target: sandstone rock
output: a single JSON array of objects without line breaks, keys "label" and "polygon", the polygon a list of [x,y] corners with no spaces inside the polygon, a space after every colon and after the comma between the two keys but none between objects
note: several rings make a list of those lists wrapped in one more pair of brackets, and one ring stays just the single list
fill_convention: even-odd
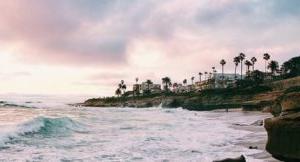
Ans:
[{"label": "sandstone rock", "polygon": [[[272,113],[278,117],[270,118],[265,120],[265,128],[268,133],[268,141],[266,146],[266,150],[270,153],[276,158],[280,160],[287,161],[300,161],[300,102],[300,92],[291,92],[277,98],[275,103],[272,107]],[[278,116],[279,112],[281,114]]]},{"label": "sandstone rock", "polygon": [[292,92],[294,93],[290,93],[283,96],[281,103],[282,110],[283,112],[288,111],[299,111],[300,109],[300,93],[298,92]]},{"label": "sandstone rock", "polygon": [[215,162],[246,162],[246,160],[244,156],[242,154],[240,157],[236,158],[227,158],[223,160],[212,161]]},{"label": "sandstone rock", "polygon": [[276,100],[278,101],[274,101],[276,102],[271,106],[271,114],[276,117],[279,116],[282,111],[282,107],[281,106],[280,101]]},{"label": "sandstone rock", "polygon": [[258,149],[258,147],[256,146],[249,146],[249,149]]},{"label": "sandstone rock", "polygon": [[269,101],[260,100],[256,101],[244,102],[242,105],[243,111],[263,111],[264,108],[273,104],[273,101]]},{"label": "sandstone rock", "polygon": [[266,146],[266,150],[270,153],[276,158],[280,160],[288,161],[299,160],[300,162],[300,113],[293,113],[295,114],[290,114],[285,116],[281,116],[273,118],[266,119],[265,122],[265,127],[268,133],[268,141]]}]

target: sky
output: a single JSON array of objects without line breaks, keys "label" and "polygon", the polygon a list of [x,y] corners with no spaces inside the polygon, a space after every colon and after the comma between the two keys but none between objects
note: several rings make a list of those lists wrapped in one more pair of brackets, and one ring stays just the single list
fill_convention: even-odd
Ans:
[{"label": "sky", "polygon": [[210,71],[214,65],[221,72],[220,59],[226,59],[225,72],[230,73],[234,71],[233,58],[241,52],[245,53],[248,59],[254,56],[259,60],[256,65],[257,69],[263,70],[264,66],[262,55],[267,52],[271,54],[271,60],[277,60],[280,64],[292,57],[300,55],[299,47],[300,41],[300,0],[164,0],[11,0],[7,1],[1,0],[0,5],[0,93],[39,94],[74,94],[102,96],[113,95],[116,88],[122,78],[129,87],[134,83],[136,76],[141,81],[150,79],[159,84],[162,77],[169,76],[173,82],[181,82],[185,78],[189,80],[194,75],[197,79],[199,72]]}]

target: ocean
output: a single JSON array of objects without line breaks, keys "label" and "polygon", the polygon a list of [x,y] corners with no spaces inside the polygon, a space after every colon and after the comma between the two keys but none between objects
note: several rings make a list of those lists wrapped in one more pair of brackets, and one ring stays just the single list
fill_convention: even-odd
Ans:
[{"label": "ocean", "polygon": [[50,162],[62,161],[63,162],[80,161],[129,162],[134,161],[141,162],[183,162],[187,161],[196,162],[210,162],[217,159],[222,159],[228,157],[237,157],[242,154],[246,156],[247,160],[251,162],[260,162],[265,160],[259,159],[255,159],[254,155],[263,151],[260,150],[252,150],[238,144],[244,140],[257,140],[256,133],[261,138],[266,138],[266,132],[253,132],[232,127],[234,125],[248,125],[258,120],[261,120],[271,115],[259,113],[247,113],[239,111],[234,111],[227,113],[223,111],[206,111],[200,112],[184,110],[183,108],[166,109],[158,107],[139,109],[129,108],[102,108],[74,107],[67,104],[81,102],[85,98],[68,96],[62,97],[57,96],[21,95],[0,95],[0,161],[20,161],[37,162],[41,161]]}]

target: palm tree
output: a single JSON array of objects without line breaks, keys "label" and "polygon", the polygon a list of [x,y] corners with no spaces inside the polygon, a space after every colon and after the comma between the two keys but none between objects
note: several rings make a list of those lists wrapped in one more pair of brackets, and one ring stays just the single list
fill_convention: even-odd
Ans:
[{"label": "palm tree", "polygon": [[267,62],[270,58],[270,55],[267,53],[266,52],[263,56],[263,58],[265,61],[265,75],[267,72]]},{"label": "palm tree", "polygon": [[222,80],[224,80],[224,66],[226,63],[226,62],[223,58],[220,62],[220,63],[222,66]]},{"label": "palm tree", "polygon": [[117,88],[116,92],[115,90],[115,94],[119,97],[120,96],[122,92],[121,92],[120,88]]},{"label": "palm tree", "polygon": [[191,77],[192,86],[194,83],[194,81],[195,77],[193,77],[195,76]]},{"label": "palm tree", "polygon": [[277,70],[278,72],[279,66],[279,65],[277,61],[272,60],[269,64],[268,67],[268,69],[270,69],[272,73],[273,77],[275,73]]},{"label": "palm tree", "polygon": [[125,94],[127,88],[126,84],[123,84],[122,86],[123,94]]},{"label": "palm tree", "polygon": [[187,79],[184,79],[183,82],[184,85],[188,84],[187,83]]},{"label": "palm tree", "polygon": [[123,90],[123,93],[124,95],[127,88],[126,84],[125,84],[124,80],[121,80],[121,82],[118,86],[120,90]]},{"label": "palm tree", "polygon": [[255,65],[255,64],[257,61],[256,57],[252,57],[251,59],[252,65],[252,71],[254,71]]},{"label": "palm tree", "polygon": [[248,59],[247,61],[246,59],[245,64],[247,67],[247,73],[246,71],[247,75],[249,75],[250,71],[250,66],[252,66],[252,64]]},{"label": "palm tree", "polygon": [[137,76],[135,79],[135,83],[136,85],[134,86],[137,86],[133,93],[133,97],[136,93],[137,96],[139,96],[140,90],[138,83],[139,82],[139,78]]},{"label": "palm tree", "polygon": [[150,85],[154,83],[152,81],[148,79],[149,80],[146,80],[147,87],[147,91],[150,92]]},{"label": "palm tree", "polygon": [[199,80],[201,83],[201,76],[204,74],[200,72],[199,72]]},{"label": "palm tree", "polygon": [[243,61],[245,58],[246,57],[244,53],[240,53],[239,56],[240,61],[241,65],[241,81],[243,78],[243,74],[242,76],[243,72]]},{"label": "palm tree", "polygon": [[162,78],[163,85],[164,83],[165,85],[165,91],[168,91],[169,90],[169,86],[171,83],[171,79],[169,77],[166,77]]},{"label": "palm tree", "polygon": [[178,83],[173,83],[173,91],[175,88],[175,91],[178,87]]},{"label": "palm tree", "polygon": [[208,72],[204,72],[205,76],[205,80],[207,80],[207,76]]},{"label": "palm tree", "polygon": [[240,57],[237,56],[236,58],[235,56],[233,61],[235,64],[235,79],[237,79],[237,69],[238,65],[240,62]]},{"label": "palm tree", "polygon": [[216,68],[214,67],[212,67],[212,75],[216,73]]}]

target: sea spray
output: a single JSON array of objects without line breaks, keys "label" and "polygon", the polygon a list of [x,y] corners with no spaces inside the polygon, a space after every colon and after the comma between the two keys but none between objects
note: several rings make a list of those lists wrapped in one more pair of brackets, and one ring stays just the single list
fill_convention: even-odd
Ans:
[{"label": "sea spray", "polygon": [[79,132],[83,133],[86,132],[84,125],[71,119],[72,118],[66,117],[55,118],[39,116],[23,123],[8,129],[5,131],[1,131],[0,138],[0,147],[2,147],[7,143],[12,142],[10,141],[24,136],[42,135],[40,136],[49,137],[67,136],[69,135],[73,132]]}]

